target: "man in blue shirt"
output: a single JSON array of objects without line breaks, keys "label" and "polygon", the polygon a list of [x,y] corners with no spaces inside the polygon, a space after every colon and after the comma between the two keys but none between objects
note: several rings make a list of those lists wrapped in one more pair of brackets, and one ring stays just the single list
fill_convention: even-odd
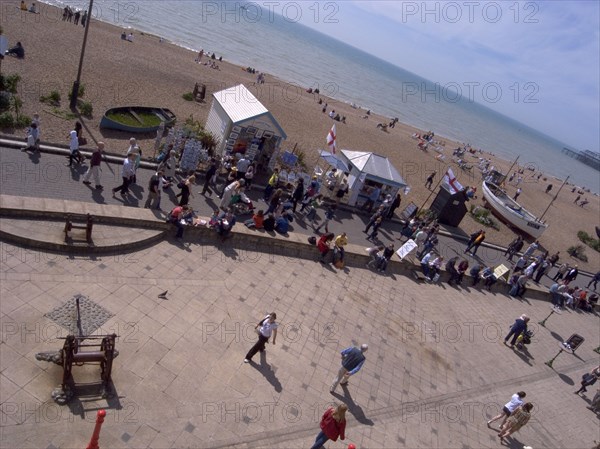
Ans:
[{"label": "man in blue shirt", "polygon": [[330,393],[334,393],[339,383],[340,385],[346,385],[350,376],[358,372],[363,365],[366,359],[364,354],[368,349],[368,344],[362,344],[360,348],[353,346],[341,351],[342,365],[338,373],[338,374],[330,388]]}]

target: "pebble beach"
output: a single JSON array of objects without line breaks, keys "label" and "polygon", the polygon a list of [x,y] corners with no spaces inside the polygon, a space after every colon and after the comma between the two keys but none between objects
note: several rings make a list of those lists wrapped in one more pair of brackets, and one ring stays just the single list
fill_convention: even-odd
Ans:
[{"label": "pebble beach", "polygon": [[[155,36],[134,31],[133,43],[121,39],[122,29],[103,22],[93,21],[90,25],[82,76],[85,92],[84,99],[92,103],[94,111],[91,119],[81,118],[88,141],[104,141],[108,152],[125,154],[130,135],[98,128],[102,114],[109,108],[128,105],[160,106],[174,111],[181,123],[190,116],[204,124],[211,106],[211,93],[242,83],[269,109],[289,137],[281,148],[302,151],[309,170],[318,162],[317,150],[326,147],[325,138],[333,123],[337,126],[338,149],[373,152],[388,157],[411,187],[409,194],[403,198],[403,207],[411,201],[421,207],[431,193],[425,186],[425,180],[432,171],[437,171],[436,182],[449,165],[462,185],[477,187],[477,198],[471,202],[482,206],[481,187],[481,174],[477,167],[479,157],[491,160],[491,164],[506,173],[513,162],[495,158],[492,149],[482,148],[483,152],[463,157],[473,168],[468,171],[461,170],[452,160],[452,151],[461,144],[436,137],[446,161],[439,161],[435,150],[421,151],[412,135],[425,132],[401,123],[385,132],[377,128],[377,123],[387,123],[391,119],[372,114],[365,120],[366,111],[332,99],[306,92],[304,87],[287,83],[267,73],[265,84],[255,85],[256,75],[248,73],[241,67],[228,63],[225,54],[218,70],[195,62],[196,53],[161,40]],[[68,116],[68,94],[76,77],[84,28],[61,20],[61,10],[39,3],[40,15],[18,11],[18,1],[3,2],[2,28],[11,46],[20,40],[27,51],[24,61],[9,57],[2,60],[2,73],[6,75],[15,73],[21,76],[19,95],[23,101],[23,113],[31,116],[36,112],[40,114],[43,141],[64,144],[75,120]],[[600,254],[585,246],[588,263],[568,257],[567,247],[581,244],[577,237],[577,231],[584,231],[595,238],[595,226],[600,224],[600,202],[598,196],[585,192],[580,196],[590,202],[583,208],[573,203],[578,193],[567,184],[543,219],[550,225],[540,240],[542,247],[552,253],[560,251],[562,261],[580,265],[580,269],[596,272],[600,263]],[[525,170],[519,200],[522,206],[539,216],[547,207],[563,182],[549,175]],[[506,246],[516,235],[506,226],[499,222],[499,230],[486,228],[487,242]],[[181,95],[192,91],[196,82],[207,85],[207,101],[203,103],[185,101]],[[328,103],[328,111],[332,109],[346,118],[346,124],[335,122],[320,111],[319,98]],[[62,97],[61,107],[55,108],[40,102],[40,97],[48,94],[57,89]],[[467,214],[459,227],[466,235],[482,227]],[[154,136],[143,136],[139,141],[145,156],[152,156]],[[24,131],[3,130],[3,134],[23,138]],[[512,196],[518,187],[508,184],[507,191]],[[549,195],[544,192],[549,184],[554,185]]]}]

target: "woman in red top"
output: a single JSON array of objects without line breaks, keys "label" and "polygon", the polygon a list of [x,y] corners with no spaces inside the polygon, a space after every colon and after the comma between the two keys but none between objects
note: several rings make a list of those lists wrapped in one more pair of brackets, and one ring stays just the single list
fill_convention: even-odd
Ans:
[{"label": "woman in red top", "polygon": [[338,437],[343,441],[345,438],[345,427],[346,425],[345,414],[348,408],[345,404],[340,404],[335,409],[332,407],[327,410],[323,415],[320,423],[321,431],[317,436],[315,443],[311,449],[320,449],[327,440],[337,441]]},{"label": "woman in red top", "polygon": [[334,239],[335,235],[332,233],[328,233],[321,236],[318,241],[317,246],[318,249],[321,254],[319,261],[325,264],[325,258],[330,249],[330,242]]}]

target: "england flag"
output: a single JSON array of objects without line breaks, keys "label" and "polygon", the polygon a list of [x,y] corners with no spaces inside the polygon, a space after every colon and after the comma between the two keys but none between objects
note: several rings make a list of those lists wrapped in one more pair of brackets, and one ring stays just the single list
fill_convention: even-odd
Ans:
[{"label": "england flag", "polygon": [[451,168],[448,169],[444,176],[443,180],[451,194],[455,194],[465,189],[457,180]]},{"label": "england flag", "polygon": [[335,124],[334,124],[328,134],[326,140],[330,150],[334,155],[336,152],[336,128]]}]

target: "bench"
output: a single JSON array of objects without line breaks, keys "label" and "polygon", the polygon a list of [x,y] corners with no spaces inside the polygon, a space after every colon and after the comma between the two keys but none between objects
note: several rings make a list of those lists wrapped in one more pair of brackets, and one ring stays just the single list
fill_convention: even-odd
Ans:
[{"label": "bench", "polygon": [[93,217],[88,213],[84,224],[75,224],[72,217],[68,215],[66,218],[66,221],[64,229],[65,237],[65,241],[70,238],[72,238],[69,233],[74,229],[85,229],[85,239],[87,243],[92,243]]}]

